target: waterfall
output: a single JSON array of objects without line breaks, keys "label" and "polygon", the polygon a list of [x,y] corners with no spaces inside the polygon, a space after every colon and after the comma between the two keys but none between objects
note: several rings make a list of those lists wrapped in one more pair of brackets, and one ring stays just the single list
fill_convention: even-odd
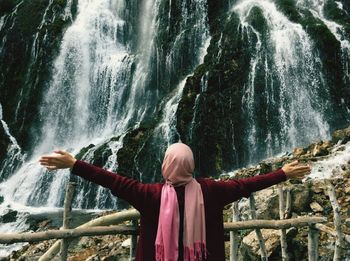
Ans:
[{"label": "waterfall", "polygon": [[[21,169],[1,186],[3,194],[22,204],[54,206],[59,205],[62,198],[62,189],[68,178],[68,170],[57,171],[54,175],[47,172],[35,162],[41,154],[50,152],[55,148],[67,148],[73,153],[77,153],[79,149],[90,142],[97,144],[114,131],[114,126],[119,126],[119,133],[125,131],[126,125],[123,118],[116,113],[117,107],[123,105],[122,101],[124,92],[128,92],[128,86],[130,82],[130,73],[133,60],[127,52],[127,46],[123,45],[124,39],[118,39],[119,34],[124,30],[125,21],[119,15],[125,6],[123,1],[119,1],[119,6],[115,6],[117,13],[111,11],[109,2],[103,1],[79,1],[78,14],[75,21],[67,30],[63,38],[59,54],[55,62],[53,76],[50,86],[45,96],[41,110],[41,117],[44,121],[42,131],[43,135],[41,143],[36,146],[35,153]],[[22,190],[17,191],[18,184]],[[111,199],[111,207],[115,200]]]},{"label": "waterfall", "polygon": [[[319,72],[322,68],[322,63],[313,50],[314,46],[310,38],[300,25],[291,22],[278,10],[273,2],[268,0],[248,0],[239,2],[232,7],[232,12],[238,15],[240,21],[238,31],[243,40],[247,42],[251,55],[249,76],[244,88],[242,103],[244,115],[244,120],[247,124],[246,129],[246,139],[249,162],[253,163],[260,159],[285,151],[297,146],[303,146],[316,139],[326,139],[329,135],[329,126],[325,117],[325,112],[329,106],[327,100],[329,92],[322,76]],[[264,20],[259,26],[251,21],[257,16]]]},{"label": "waterfall", "polygon": [[[2,164],[3,167],[0,169],[0,173],[12,173],[16,168],[18,164],[23,163],[25,156],[22,152],[22,150],[18,144],[16,139],[11,134],[7,124],[3,119],[3,116],[2,107],[0,103],[0,123],[1,121],[0,129],[2,128],[7,136],[11,144],[10,145],[7,149],[7,155]],[[2,176],[0,180],[1,182],[3,178],[5,178],[6,177]]]},{"label": "waterfall", "polygon": [[[348,86],[350,86],[350,43],[348,39],[346,39],[346,33],[344,27],[336,22],[337,21],[332,21],[327,18],[324,13],[325,5],[325,0],[297,0],[297,7],[302,8],[309,10],[313,15],[315,17],[319,19],[324,23],[340,44],[342,53],[342,63],[344,74],[344,83]],[[342,4],[339,2],[335,2],[339,10],[343,10]]]},{"label": "waterfall", "polygon": [[[4,196],[6,204],[13,203],[34,206],[56,207],[62,205],[65,184],[69,181],[69,170],[47,171],[36,162],[41,155],[49,153],[55,149],[64,149],[74,154],[82,153],[81,157],[87,161],[93,161],[96,152],[102,149],[109,152],[104,168],[114,171],[118,168],[117,159],[117,151],[123,147],[123,138],[130,129],[137,128],[145,118],[150,117],[163,106],[164,116],[155,129],[154,136],[158,143],[169,143],[172,132],[176,131],[174,122],[177,104],[181,96],[186,77],[167,96],[169,101],[162,103],[158,90],[153,87],[151,80],[155,71],[150,69],[167,70],[153,65],[165,61],[169,64],[177,63],[175,54],[185,45],[189,35],[196,34],[191,43],[193,64],[192,69],[204,60],[205,51],[209,44],[209,33],[205,0],[191,0],[189,6],[182,4],[181,29],[169,53],[165,56],[163,61],[159,61],[156,38],[161,22],[157,14],[162,0],[144,0],[140,5],[141,10],[138,22],[137,38],[132,39],[127,30],[130,20],[128,6],[125,0],[112,1],[96,0],[79,0],[76,17],[65,31],[60,47],[59,53],[53,64],[52,76],[40,107],[41,129],[41,141],[35,145],[34,152],[16,172],[0,185],[0,194]],[[80,208],[117,208],[118,200],[106,189],[92,185],[79,179],[74,206]],[[72,19],[72,1],[67,1],[63,16],[67,19]],[[33,54],[35,54],[37,44],[35,39],[33,46]],[[42,24],[47,20],[45,11]],[[195,10],[192,14],[187,8]],[[131,42],[136,40],[136,46]]]}]

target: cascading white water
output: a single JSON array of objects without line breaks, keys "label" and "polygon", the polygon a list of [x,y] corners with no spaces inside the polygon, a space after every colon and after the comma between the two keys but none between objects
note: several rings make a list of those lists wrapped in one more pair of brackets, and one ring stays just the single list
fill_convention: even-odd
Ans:
[{"label": "cascading white water", "polygon": [[[253,162],[267,156],[271,156],[279,152],[284,151],[296,146],[304,145],[316,139],[326,139],[329,135],[329,127],[324,115],[327,105],[326,99],[321,99],[321,95],[328,98],[328,91],[323,80],[322,75],[318,73],[322,66],[318,58],[313,51],[313,44],[301,25],[293,23],[286,18],[276,7],[272,0],[247,0],[239,2],[232,7],[232,12],[236,13],[240,20],[239,30],[243,38],[247,39],[251,53],[250,70],[247,83],[245,84],[242,102],[245,118],[248,123],[247,129],[249,161]],[[251,24],[251,12],[260,12],[266,23],[266,33],[261,32]],[[263,140],[259,139],[263,135]],[[266,132],[261,133],[262,129]]]},{"label": "cascading white water", "polygon": [[[346,33],[344,27],[336,22],[331,20],[327,19],[324,13],[325,4],[325,0],[298,0],[296,4],[299,8],[303,8],[308,10],[312,13],[314,17],[320,19],[324,23],[339,42],[341,46],[342,56],[342,62],[344,74],[344,81],[346,85],[350,85],[350,42],[346,38]],[[336,2],[339,9],[343,10],[341,2]]]},{"label": "cascading white water", "polygon": [[[193,0],[189,2],[182,2],[182,11],[181,16],[183,18],[180,24],[180,31],[171,46],[170,51],[165,58],[166,64],[165,70],[169,73],[172,73],[174,69],[173,66],[180,54],[179,52],[180,48],[185,42],[189,35],[194,39],[192,39],[193,49],[195,52],[193,59],[193,69],[199,64],[203,63],[211,37],[209,31],[209,27],[207,15],[207,2],[204,0]],[[163,110],[162,118],[156,127],[154,131],[153,139],[158,143],[160,143],[159,150],[161,152],[165,151],[167,146],[174,142],[178,142],[179,135],[176,128],[176,112],[186,83],[186,79],[191,75],[187,75],[177,85],[176,89],[172,91],[162,106]],[[170,30],[171,8],[171,1],[169,2],[168,23],[167,30]],[[188,11],[191,5],[195,6],[193,12]],[[166,142],[158,142],[162,140]],[[161,66],[157,65],[158,69]],[[160,155],[161,158],[164,155]]]},{"label": "cascading white water", "polygon": [[43,119],[42,140],[35,149],[35,153],[20,170],[1,185],[1,191],[7,202],[15,201],[24,204],[28,204],[52,206],[57,206],[60,202],[64,185],[68,178],[68,171],[62,170],[53,175],[47,173],[36,161],[39,155],[50,152],[55,148],[61,148],[70,149],[73,153],[77,153],[81,147],[90,143],[98,143],[114,131],[114,125],[105,126],[114,122],[119,128],[119,133],[125,132],[125,124],[117,124],[124,122],[122,117],[116,118],[116,110],[123,97],[123,92],[127,91],[129,79],[125,79],[129,75],[130,67],[133,61],[128,55],[127,48],[117,36],[119,30],[123,30],[124,21],[118,15],[124,11],[119,9],[125,6],[123,1],[119,1],[120,6],[116,6],[117,13],[110,10],[110,2],[96,0],[94,1],[79,1],[77,18],[67,30],[62,41],[60,53],[55,62],[52,82],[45,96],[45,100],[41,109],[41,118]]},{"label": "cascading white water", "polygon": [[[0,193],[5,196],[6,204],[16,203],[34,206],[59,206],[62,202],[63,190],[69,178],[69,171],[61,170],[51,173],[40,167],[37,161],[38,157],[57,148],[66,149],[76,155],[82,147],[95,144],[82,155],[85,160],[93,160],[95,151],[103,144],[111,152],[104,167],[115,171],[117,167],[117,152],[122,146],[122,140],[128,129],[137,127],[146,115],[156,111],[155,101],[158,97],[157,89],[152,92],[146,88],[149,83],[150,63],[154,63],[155,43],[155,36],[159,26],[157,14],[161,0],[144,0],[141,5],[142,10],[139,22],[140,26],[136,54],[130,47],[130,40],[125,32],[127,7],[125,0],[112,1],[95,0],[91,1],[81,0],[78,4],[78,11],[75,19],[63,36],[59,54],[54,63],[53,75],[39,114],[43,122],[41,142],[34,147],[34,153],[16,173],[0,185]],[[183,7],[183,13],[180,38],[187,33],[196,33],[193,41],[195,53],[193,59],[197,61],[194,66],[203,60],[206,49],[209,43],[209,33],[205,0],[195,0],[190,3],[196,12],[192,14]],[[117,199],[104,189],[89,186],[79,180],[77,196],[74,205],[80,208],[95,208],[116,207]],[[180,84],[175,96],[170,98],[171,106],[166,106],[165,111],[170,107],[170,112],[165,112],[164,120],[156,129],[159,133],[170,132],[164,124],[173,122],[175,114],[173,110],[177,104],[184,84]],[[71,17],[71,2],[67,1],[65,16]],[[168,136],[156,135],[161,140],[168,140]],[[173,51],[183,42],[175,41]],[[86,195],[93,195],[94,203],[88,200]],[[191,23],[185,22],[191,18]],[[113,141],[107,141],[114,136]],[[188,31],[191,26],[195,27]]]},{"label": "cascading white water", "polygon": [[9,173],[13,171],[14,171],[16,166],[24,161],[25,157],[25,155],[23,154],[21,149],[17,142],[17,140],[11,134],[7,124],[3,119],[3,113],[1,103],[0,105],[0,124],[1,122],[0,128],[2,128],[7,136],[11,143],[8,149],[7,150],[7,156],[4,160],[3,164],[1,165],[4,166],[0,169],[0,173],[4,173],[5,172],[5,167],[10,168],[6,170]]}]

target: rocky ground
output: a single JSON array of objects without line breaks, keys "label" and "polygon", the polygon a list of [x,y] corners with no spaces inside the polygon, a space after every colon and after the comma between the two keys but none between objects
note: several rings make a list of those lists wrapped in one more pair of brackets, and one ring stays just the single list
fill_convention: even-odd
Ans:
[{"label": "rocky ground", "polygon": [[[313,169],[311,176],[302,182],[283,182],[283,189],[291,191],[292,205],[290,217],[295,217],[308,215],[323,216],[327,218],[327,226],[333,229],[333,210],[327,192],[327,186],[326,181],[331,181],[335,189],[340,211],[342,223],[342,231],[350,236],[350,155],[348,151],[350,146],[350,126],[346,129],[334,132],[332,140],[315,142],[306,148],[295,148],[293,153],[261,162],[258,166],[243,169],[220,176],[223,179],[245,177],[269,172],[280,167],[287,162],[298,160],[312,165]],[[86,237],[73,241],[69,250],[69,260],[129,260],[129,249],[130,241],[128,236],[101,236],[99,237]],[[257,206],[257,214],[259,219],[279,219],[278,194],[276,186],[254,193]],[[287,231],[288,250],[291,260],[307,260],[307,243],[308,231],[306,227],[301,229],[292,228]],[[254,231],[240,231],[240,247],[239,260],[260,260],[258,243]],[[46,242],[25,245],[21,250],[14,252],[8,257],[1,260],[37,260],[48,248],[55,241],[51,240]],[[281,260],[281,255],[279,237],[279,231],[263,229],[262,232],[266,242],[269,260]],[[335,238],[321,231],[319,248],[320,260],[332,260]],[[249,206],[246,199],[242,199],[239,204],[240,215],[242,220],[249,219]],[[42,220],[36,224],[36,230],[40,231],[48,229],[57,228],[57,223],[47,220]],[[224,212],[226,222],[232,214],[229,205]],[[350,245],[344,245],[345,256],[350,256]],[[227,257],[229,252],[229,242],[226,242]]]}]

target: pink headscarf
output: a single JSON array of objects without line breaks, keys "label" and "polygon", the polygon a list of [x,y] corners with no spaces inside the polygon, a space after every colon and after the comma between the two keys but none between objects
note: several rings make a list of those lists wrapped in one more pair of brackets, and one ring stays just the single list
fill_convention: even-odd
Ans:
[{"label": "pink headscarf", "polygon": [[194,170],[194,162],[192,150],[186,145],[181,143],[175,143],[168,148],[165,155],[162,167],[162,174],[166,182],[162,189],[159,221],[155,245],[156,249],[156,261],[178,261],[178,250],[179,228],[180,221],[179,210],[176,192],[174,187],[185,185],[184,231],[183,237],[184,253],[184,260],[187,261],[201,260],[206,257],[206,241],[205,220],[203,196],[200,184],[191,176]]}]

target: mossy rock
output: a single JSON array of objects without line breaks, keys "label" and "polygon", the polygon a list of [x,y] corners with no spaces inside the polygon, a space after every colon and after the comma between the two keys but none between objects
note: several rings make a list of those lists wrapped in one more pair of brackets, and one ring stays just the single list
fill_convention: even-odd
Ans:
[{"label": "mossy rock", "polygon": [[287,17],[287,18],[293,22],[299,22],[301,19],[302,18],[296,6],[296,1],[292,0],[278,0],[276,1],[275,1],[277,8],[284,13]]},{"label": "mossy rock", "polygon": [[0,217],[0,222],[5,223],[11,223],[16,221],[18,212],[15,210],[13,210],[9,209],[5,214]]},{"label": "mossy rock", "polygon": [[307,184],[296,184],[292,187],[291,191],[292,201],[292,206],[293,212],[300,213],[307,213],[311,212],[310,203],[312,202],[312,198],[313,194]]},{"label": "mossy rock", "polygon": [[348,143],[346,142],[350,141],[350,126],[346,128],[334,131],[332,135],[332,142],[334,143],[338,143],[340,140],[342,144]]},{"label": "mossy rock", "polygon": [[105,165],[108,159],[112,154],[112,152],[109,146],[109,141],[107,142],[102,144],[97,147],[93,144],[91,144],[86,147],[82,148],[79,152],[75,157],[79,160],[83,159],[85,154],[89,152],[91,149],[93,154],[91,163],[97,166],[102,167]]},{"label": "mossy rock", "polygon": [[11,142],[9,138],[5,132],[2,125],[0,125],[0,160],[4,158],[6,156],[8,147],[10,146]]},{"label": "mossy rock", "polygon": [[261,34],[261,36],[265,36],[267,35],[269,30],[267,22],[264,16],[262,11],[259,7],[255,6],[250,11],[247,21],[255,30]]},{"label": "mossy rock", "polygon": [[84,147],[78,152],[79,153],[75,155],[75,158],[79,160],[83,159],[83,156],[92,148],[96,146],[93,144],[91,144],[86,147]]},{"label": "mossy rock", "polygon": [[[6,74],[2,78],[2,82],[0,86],[1,97],[0,102],[3,106],[3,112],[5,121],[7,122],[12,134],[25,152],[31,153],[32,148],[32,144],[38,143],[41,135],[37,133],[41,128],[42,121],[40,121],[39,112],[39,106],[38,102],[42,100],[43,93],[50,79],[53,60],[57,56],[63,33],[69,22],[63,21],[61,15],[64,11],[66,0],[55,0],[48,10],[49,1],[44,0],[37,0],[33,1],[24,1],[18,6],[15,18],[12,24],[3,24],[12,28],[5,28],[6,38],[1,59],[0,70],[6,70]],[[33,40],[36,39],[36,60],[33,60],[32,51]],[[38,32],[45,13],[46,21],[39,32]],[[1,1],[0,5],[9,6],[8,1]],[[76,5],[77,0],[74,0],[72,10]],[[18,1],[10,1],[14,5]],[[22,100],[18,103],[18,97]],[[15,113],[18,117],[12,117]]]},{"label": "mossy rock", "polygon": [[127,176],[134,178],[139,178],[139,174],[135,167],[136,162],[135,160],[140,150],[143,146],[151,134],[153,128],[149,127],[154,124],[149,125],[146,123],[135,130],[131,130],[127,133],[123,139],[123,147],[117,151],[118,173],[122,175]]},{"label": "mossy rock", "polygon": [[107,163],[108,159],[112,154],[112,151],[109,146],[109,143],[105,143],[95,149],[93,153],[93,160],[92,164],[96,165],[97,166],[102,167]]}]

